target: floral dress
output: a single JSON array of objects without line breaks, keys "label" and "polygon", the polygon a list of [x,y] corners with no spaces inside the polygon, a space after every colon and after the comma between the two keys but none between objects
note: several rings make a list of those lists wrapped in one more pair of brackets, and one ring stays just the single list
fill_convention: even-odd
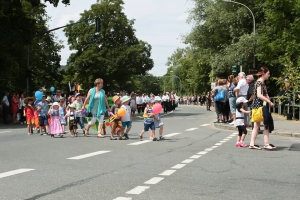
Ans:
[{"label": "floral dress", "polygon": [[266,86],[260,81],[258,81],[254,84],[256,84],[254,88],[255,88],[254,91],[253,109],[257,109],[262,106],[263,106],[263,102],[259,97],[258,99],[257,92],[257,88],[261,86],[262,86],[263,96],[267,96],[267,91]]}]

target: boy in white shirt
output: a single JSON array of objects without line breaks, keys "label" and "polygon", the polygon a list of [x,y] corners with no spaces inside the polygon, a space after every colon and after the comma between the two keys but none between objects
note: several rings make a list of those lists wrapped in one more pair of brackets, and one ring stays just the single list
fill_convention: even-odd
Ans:
[{"label": "boy in white shirt", "polygon": [[[121,118],[122,122],[122,124],[124,135],[127,138],[125,139],[129,139],[128,133],[130,130],[132,126],[132,122],[131,107],[128,105],[131,98],[129,96],[125,96],[123,97],[122,98],[122,104],[124,104],[120,107],[123,108],[126,110],[126,114]],[[125,128],[127,127],[127,129]],[[125,130],[126,129],[126,132]]]}]

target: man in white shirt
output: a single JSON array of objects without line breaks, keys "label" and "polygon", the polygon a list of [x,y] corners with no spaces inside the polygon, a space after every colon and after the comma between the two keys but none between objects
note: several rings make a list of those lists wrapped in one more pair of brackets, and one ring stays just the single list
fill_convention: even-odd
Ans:
[{"label": "man in white shirt", "polygon": [[8,122],[8,118],[9,108],[10,104],[8,99],[9,93],[7,92],[5,92],[5,94],[2,100],[2,104],[3,118],[3,123],[5,124],[9,124]]},{"label": "man in white shirt", "polygon": [[[244,72],[240,72],[238,75],[238,79],[239,79],[238,83],[236,87],[233,91],[236,92],[237,96],[237,98],[239,97],[243,97],[247,99],[247,95],[249,87],[248,83],[247,82],[245,77],[246,77],[245,73]],[[249,114],[245,114],[244,117],[245,115],[245,124],[246,126],[250,126],[249,123]],[[248,105],[244,106],[244,110],[248,110],[248,106],[246,106]]]},{"label": "man in white shirt", "polygon": [[142,109],[143,103],[143,99],[141,94],[139,94],[136,98],[137,109],[139,114],[140,114]]},{"label": "man in white shirt", "polygon": [[164,111],[164,113],[167,113],[167,104],[169,101],[169,97],[166,93],[165,91],[162,97],[162,103]]}]

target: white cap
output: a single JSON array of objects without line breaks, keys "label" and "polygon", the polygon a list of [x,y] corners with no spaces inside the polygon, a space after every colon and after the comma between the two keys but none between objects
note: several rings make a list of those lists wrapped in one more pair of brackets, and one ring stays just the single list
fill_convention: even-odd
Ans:
[{"label": "white cap", "polygon": [[237,104],[242,103],[246,103],[249,101],[243,97],[239,97],[236,101]]}]

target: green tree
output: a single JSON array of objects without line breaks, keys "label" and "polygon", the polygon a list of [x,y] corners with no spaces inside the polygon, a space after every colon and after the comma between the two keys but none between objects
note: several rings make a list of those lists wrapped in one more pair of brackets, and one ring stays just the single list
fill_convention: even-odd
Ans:
[{"label": "green tree", "polygon": [[[151,54],[151,46],[147,43],[136,38],[133,26],[134,20],[128,20],[122,9],[123,0],[105,0],[100,4],[91,5],[91,9],[81,14],[80,20],[85,22],[68,27],[64,30],[70,45],[70,50],[76,51],[70,55],[67,65],[67,73],[71,80],[81,82],[85,88],[90,87],[94,80],[99,77],[105,79],[105,87],[110,90],[114,88],[126,89],[126,82],[131,80],[132,75],[142,75],[153,68],[153,60],[150,58]],[[100,16],[101,24],[101,29],[99,33],[95,33],[95,21],[89,19],[93,19]]]}]

